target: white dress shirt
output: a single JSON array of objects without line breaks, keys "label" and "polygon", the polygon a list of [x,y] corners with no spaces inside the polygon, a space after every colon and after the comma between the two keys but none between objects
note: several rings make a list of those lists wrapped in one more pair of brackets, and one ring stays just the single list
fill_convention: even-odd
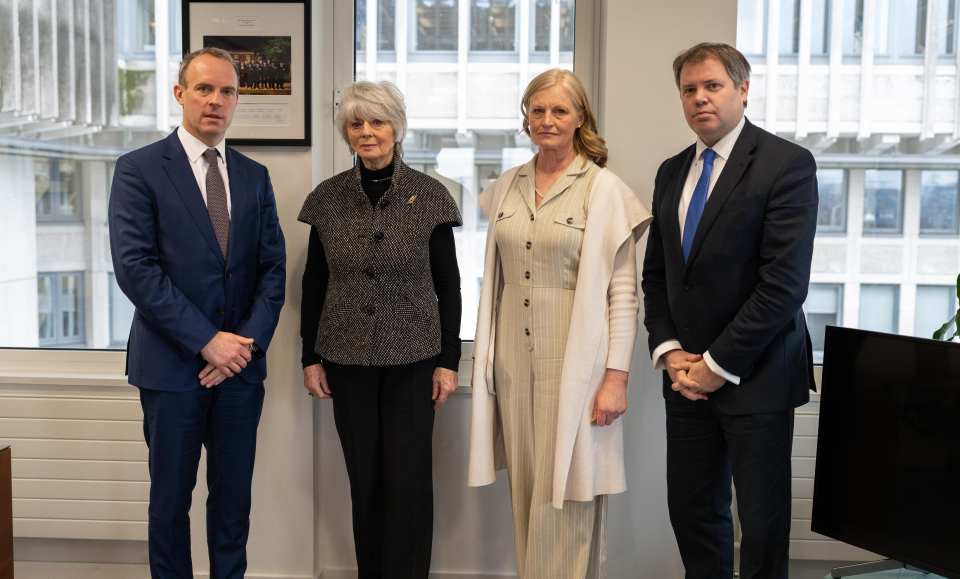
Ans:
[{"label": "white dress shirt", "polygon": [[[678,215],[680,231],[680,239],[682,239],[686,216],[696,185],[703,170],[703,164],[702,154],[709,147],[716,153],[710,178],[707,194],[708,199],[724,167],[745,124],[745,117],[741,117],[740,121],[734,128],[711,147],[707,146],[702,140],[698,138],[695,145],[695,162],[691,164],[682,192],[678,208]],[[683,349],[681,344],[676,338],[662,343],[654,349],[652,356],[655,369],[663,369],[663,364],[662,356],[668,352],[677,349]],[[740,384],[740,377],[725,370],[717,363],[707,350],[703,355],[704,362],[717,375],[734,384]]]},{"label": "white dress shirt", "polygon": [[[205,205],[207,204],[206,177],[209,166],[203,155],[209,147],[181,126],[177,129],[177,135],[183,147],[192,170],[199,187]],[[219,152],[218,159],[218,167],[225,187],[228,217],[231,212],[231,199],[229,179],[225,159],[225,141],[221,140],[214,148]]]}]

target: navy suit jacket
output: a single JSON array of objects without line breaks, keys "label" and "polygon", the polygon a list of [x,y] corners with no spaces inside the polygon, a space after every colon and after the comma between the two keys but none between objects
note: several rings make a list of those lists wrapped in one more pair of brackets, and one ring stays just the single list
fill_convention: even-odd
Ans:
[{"label": "navy suit jacket", "polygon": [[136,308],[127,347],[127,372],[130,383],[143,388],[176,391],[200,388],[197,375],[205,364],[199,352],[221,330],[253,338],[258,350],[239,377],[250,383],[262,382],[266,376],[265,354],[273,334],[285,296],[285,250],[273,190],[266,168],[228,147],[226,153],[231,205],[229,242],[226,260],[219,247],[204,200],[176,131],[164,139],[124,155],[117,160],[109,204],[109,231],[116,282]]},{"label": "navy suit jacket", "polygon": [[[666,340],[678,339],[686,351],[701,354],[707,350],[723,369],[741,378],[740,385],[727,384],[709,396],[723,414],[743,414],[780,411],[807,403],[810,389],[814,389],[812,350],[802,309],[808,288],[817,215],[818,199],[815,162],[809,151],[758,128],[747,120],[709,197],[697,229],[688,263],[682,259],[678,206],[695,153],[695,145],[662,163],[657,173],[653,203],[653,213],[643,270],[645,321],[651,352]],[[670,379],[664,371],[664,395],[669,399],[683,399],[670,388]]]}]

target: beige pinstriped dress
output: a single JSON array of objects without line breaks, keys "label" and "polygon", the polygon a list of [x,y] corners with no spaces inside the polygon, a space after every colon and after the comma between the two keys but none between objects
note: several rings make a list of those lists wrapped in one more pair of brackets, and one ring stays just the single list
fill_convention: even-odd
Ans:
[{"label": "beige pinstriped dress", "polygon": [[521,170],[496,215],[496,242],[502,269],[495,342],[494,373],[511,489],[518,572],[521,579],[592,579],[600,576],[604,556],[605,496],[590,502],[566,501],[562,510],[551,506],[554,457],[557,428],[560,375],[577,280],[581,246],[587,215],[587,191],[599,167],[580,158],[546,192],[539,208],[535,206],[534,160]]}]

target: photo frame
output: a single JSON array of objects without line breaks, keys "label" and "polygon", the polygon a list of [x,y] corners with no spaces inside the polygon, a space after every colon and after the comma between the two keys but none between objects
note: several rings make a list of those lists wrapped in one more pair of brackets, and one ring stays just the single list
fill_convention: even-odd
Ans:
[{"label": "photo frame", "polygon": [[223,48],[235,57],[240,68],[240,99],[226,137],[229,145],[282,146],[311,146],[311,79],[310,0],[261,1],[247,0],[182,0],[182,27],[184,54],[205,47]]}]

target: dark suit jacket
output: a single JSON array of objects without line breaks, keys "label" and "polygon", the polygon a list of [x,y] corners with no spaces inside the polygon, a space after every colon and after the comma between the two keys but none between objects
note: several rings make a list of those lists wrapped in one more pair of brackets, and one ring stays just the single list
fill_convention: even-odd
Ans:
[{"label": "dark suit jacket", "polygon": [[[686,351],[700,354],[707,351],[723,369],[741,378],[740,385],[726,384],[710,397],[722,414],[740,414],[779,411],[801,405],[809,399],[808,389],[813,389],[812,348],[801,308],[807,294],[817,215],[818,199],[815,162],[809,151],[758,128],[747,120],[706,204],[687,264],[682,259],[678,209],[682,190],[695,154],[695,145],[662,163],[656,176],[652,221],[645,258],[642,284],[650,351],[669,339],[678,339]],[[670,379],[664,371],[664,395],[668,398],[682,398],[670,388]]]},{"label": "dark suit jacket", "polygon": [[232,149],[226,149],[231,205],[228,260],[221,254],[203,198],[176,131],[163,140],[124,155],[117,160],[109,204],[109,229],[114,270],[118,285],[136,307],[127,348],[127,372],[131,384],[145,388],[178,391],[200,388],[197,374],[205,363],[199,353],[219,329],[255,339],[259,351],[239,376],[249,383],[261,382],[266,376],[265,352],[271,340],[284,301],[285,283],[285,250],[272,187],[266,168]]}]

